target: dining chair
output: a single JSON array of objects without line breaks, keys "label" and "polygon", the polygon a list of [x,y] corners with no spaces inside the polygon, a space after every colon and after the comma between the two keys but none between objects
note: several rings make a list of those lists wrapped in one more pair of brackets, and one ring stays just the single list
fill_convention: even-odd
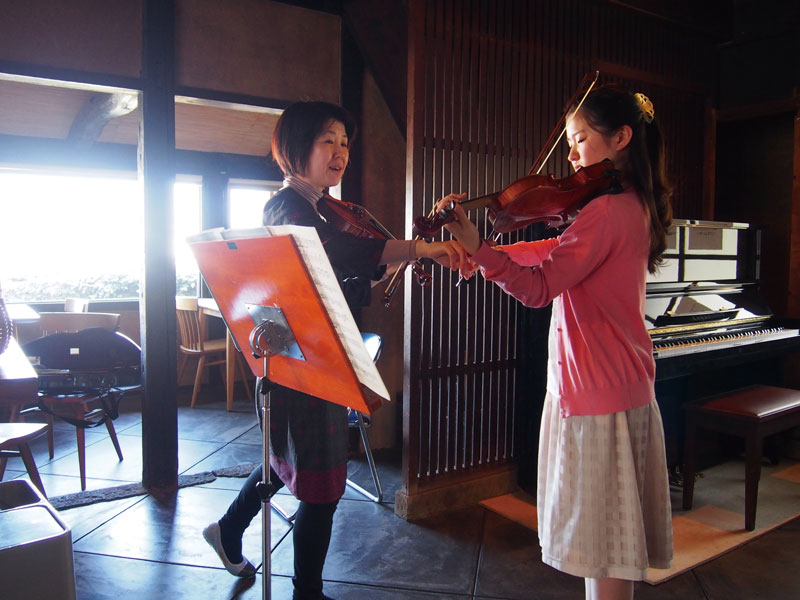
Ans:
[{"label": "dining chair", "polygon": [[0,455],[3,459],[0,463],[0,481],[3,477],[7,458],[16,456],[21,458],[30,478],[32,483],[39,489],[43,496],[47,497],[33,456],[29,446],[30,441],[45,433],[49,425],[40,423],[0,423]]},{"label": "dining chair", "polygon": [[[42,337],[59,333],[72,333],[93,327],[100,327],[113,331],[118,329],[120,317],[119,313],[100,313],[78,312],[74,313],[60,312],[40,312],[39,317],[39,329]],[[54,457],[54,445],[53,418],[52,414],[46,413],[47,422],[50,426],[47,436],[50,458]],[[70,414],[87,407],[75,398],[71,396],[72,404],[77,404],[69,409]],[[79,438],[78,443],[80,451],[81,442]],[[111,438],[116,439],[116,433]],[[79,431],[78,437],[83,433]]]},{"label": "dining chair", "polygon": [[[49,393],[41,391],[37,394],[39,406],[44,414],[48,425],[47,440],[50,459],[54,458],[54,422],[56,417],[75,426],[81,485],[83,491],[86,487],[85,441],[85,429],[96,424],[104,424],[120,461],[124,459],[112,419],[108,417],[106,407],[102,402],[108,398],[96,390],[84,390],[78,390],[74,393]],[[43,312],[40,316],[40,328],[42,332],[42,338],[26,343],[23,348],[29,356],[33,352],[29,349],[40,343],[42,339],[56,334],[73,333],[92,328],[100,328],[115,332],[119,325],[120,315],[116,313],[95,313],[83,312],[73,313],[55,312],[51,313]]]},{"label": "dining chair", "polygon": [[[203,370],[213,366],[226,365],[226,338],[206,339],[204,320],[200,320],[197,297],[176,297],[176,312],[180,339],[179,346],[180,361],[178,371],[178,381],[180,381],[190,359],[197,358],[197,365],[190,407],[194,408],[201,385]],[[247,374],[241,361],[235,357],[236,365],[247,389],[248,397],[250,396],[250,391]],[[227,371],[223,368],[223,374]]]}]

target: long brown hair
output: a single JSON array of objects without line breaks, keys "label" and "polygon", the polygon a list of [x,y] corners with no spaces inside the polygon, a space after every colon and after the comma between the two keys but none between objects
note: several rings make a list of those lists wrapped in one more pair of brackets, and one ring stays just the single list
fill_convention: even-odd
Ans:
[{"label": "long brown hair", "polygon": [[628,146],[628,167],[625,176],[631,180],[650,216],[650,249],[647,269],[653,274],[663,261],[662,255],[666,247],[667,232],[672,220],[671,189],[666,176],[663,138],[657,120],[642,110],[642,105],[634,94],[614,84],[608,84],[593,90],[586,98],[579,111],[590,127],[605,135],[611,135],[625,125],[631,126],[632,136]]}]

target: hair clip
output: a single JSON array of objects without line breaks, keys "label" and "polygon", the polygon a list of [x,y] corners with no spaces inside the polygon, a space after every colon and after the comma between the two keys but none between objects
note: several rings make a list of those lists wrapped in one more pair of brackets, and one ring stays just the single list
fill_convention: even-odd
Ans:
[{"label": "hair clip", "polygon": [[654,107],[652,101],[648,97],[641,93],[635,93],[634,96],[638,101],[642,112],[643,118],[647,124],[652,122],[654,118]]}]

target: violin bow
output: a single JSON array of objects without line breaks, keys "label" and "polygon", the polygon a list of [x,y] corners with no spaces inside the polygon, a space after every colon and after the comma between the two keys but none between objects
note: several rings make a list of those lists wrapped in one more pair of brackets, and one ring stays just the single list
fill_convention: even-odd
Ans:
[{"label": "violin bow", "polygon": [[[556,146],[566,131],[564,124],[566,117],[582,89],[591,81],[576,107],[575,111],[579,110],[586,98],[597,82],[600,73],[598,69],[594,74],[588,72],[581,81],[576,91],[570,99],[565,110],[536,159],[528,171],[528,175],[540,173],[544,165],[552,154]],[[384,296],[384,304],[387,308],[397,288],[401,277],[409,263],[405,262],[393,275],[386,289]],[[436,208],[431,208],[427,218],[431,219]],[[461,283],[462,278],[460,274],[457,286]],[[542,158],[547,150],[546,157]],[[420,236],[415,236],[415,241]]]},{"label": "violin bow", "polygon": [[[594,72],[593,80],[591,72],[587,73],[584,77],[575,93],[570,99],[565,110],[536,159],[528,171],[528,175],[540,173],[544,165],[550,157],[566,130],[564,123],[567,115],[581,91],[590,79],[592,80],[587,89],[576,106],[575,111],[577,112],[596,83],[599,77],[599,70]],[[549,146],[549,151],[542,161],[542,157]]]}]

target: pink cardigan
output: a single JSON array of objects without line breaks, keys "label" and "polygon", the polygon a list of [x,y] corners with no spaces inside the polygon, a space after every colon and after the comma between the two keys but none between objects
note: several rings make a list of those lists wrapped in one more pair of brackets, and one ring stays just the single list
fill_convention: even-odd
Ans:
[{"label": "pink cardigan", "polygon": [[559,400],[562,416],[608,414],[642,406],[654,400],[655,365],[651,340],[644,323],[645,284],[649,246],[649,220],[635,192],[627,191],[617,195],[605,195],[592,200],[558,238],[534,242],[523,242],[493,249],[483,243],[473,257],[485,276],[528,307],[542,307],[553,301],[549,338],[548,391]]}]

